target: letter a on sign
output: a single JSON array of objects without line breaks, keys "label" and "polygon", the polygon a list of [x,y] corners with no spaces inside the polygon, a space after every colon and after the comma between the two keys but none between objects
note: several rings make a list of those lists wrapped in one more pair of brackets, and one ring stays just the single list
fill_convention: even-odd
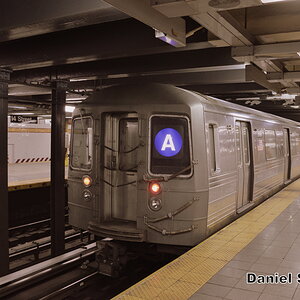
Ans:
[{"label": "letter a on sign", "polygon": [[165,151],[167,149],[165,148],[170,148],[172,152],[173,151],[176,151],[173,140],[171,134],[167,134],[165,138],[164,142],[162,146],[161,151]]},{"label": "letter a on sign", "polygon": [[183,142],[183,141],[182,137],[178,131],[172,128],[164,128],[157,133],[154,140],[155,146],[156,149],[159,154],[165,157],[170,157],[174,156],[179,153],[182,148]]}]

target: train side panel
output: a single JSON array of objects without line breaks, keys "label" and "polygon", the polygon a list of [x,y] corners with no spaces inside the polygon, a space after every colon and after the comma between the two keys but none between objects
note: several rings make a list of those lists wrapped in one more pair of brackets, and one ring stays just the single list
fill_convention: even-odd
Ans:
[{"label": "train side panel", "polygon": [[[264,120],[259,116],[249,115],[248,119],[238,117],[239,113],[234,111],[212,105],[206,105],[205,114],[205,129],[207,150],[208,172],[209,192],[207,224],[208,228],[208,235],[229,222],[239,214],[270,196],[279,190],[286,184],[300,175],[300,147],[299,128],[271,120],[272,121]],[[241,180],[241,174],[239,173],[239,141],[236,123],[243,123],[248,126],[249,142],[249,161],[248,198],[242,205],[239,203],[240,191],[239,181]],[[288,162],[285,158],[287,154],[289,151],[290,166],[287,166]],[[290,137],[285,136],[285,132],[290,133]],[[240,160],[244,160],[242,152],[242,157]],[[288,167],[292,170],[287,171]]]},{"label": "train side panel", "polygon": [[300,176],[300,129],[297,127],[292,127],[290,131],[290,135],[291,153],[291,157],[292,161],[291,166],[291,177],[294,178]]},{"label": "train side panel", "polygon": [[209,196],[208,205],[208,228],[213,228],[225,219],[236,214],[236,200],[237,188],[236,183],[237,179],[236,160],[235,145],[234,122],[234,118],[231,116],[223,113],[211,112],[205,112],[205,128],[207,149],[208,167]]},{"label": "train side panel", "polygon": [[283,140],[283,129],[281,124],[272,123],[259,120],[253,120],[252,125],[253,148],[254,156],[254,176],[253,197],[253,201],[258,202],[274,193],[283,186],[284,182]]}]

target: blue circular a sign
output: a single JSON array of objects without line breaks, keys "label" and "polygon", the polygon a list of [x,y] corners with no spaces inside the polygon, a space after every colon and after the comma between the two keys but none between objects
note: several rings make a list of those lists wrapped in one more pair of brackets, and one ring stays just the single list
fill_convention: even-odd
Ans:
[{"label": "blue circular a sign", "polygon": [[171,157],[174,156],[179,153],[182,147],[183,141],[181,136],[177,130],[170,128],[165,128],[161,130],[156,134],[154,142],[156,150],[163,156],[167,157]]}]

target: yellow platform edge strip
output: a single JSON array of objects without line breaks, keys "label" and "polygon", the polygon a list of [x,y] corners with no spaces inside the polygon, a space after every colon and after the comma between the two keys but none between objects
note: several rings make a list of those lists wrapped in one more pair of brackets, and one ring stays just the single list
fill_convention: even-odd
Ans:
[{"label": "yellow platform edge strip", "polygon": [[28,189],[37,188],[41,187],[50,186],[50,178],[44,178],[42,179],[37,179],[22,181],[13,182],[9,183],[8,190],[9,191],[23,190]]},{"label": "yellow platform edge strip", "polygon": [[176,299],[181,300],[187,299],[191,296],[198,290],[212,277],[221,269],[237,254],[245,247],[277,217],[295,200],[300,197],[299,193],[300,189],[300,179],[299,179],[268,199],[258,206],[246,214],[225,227],[173,261],[113,298],[113,300],[136,300],[147,299],[172,300]]}]

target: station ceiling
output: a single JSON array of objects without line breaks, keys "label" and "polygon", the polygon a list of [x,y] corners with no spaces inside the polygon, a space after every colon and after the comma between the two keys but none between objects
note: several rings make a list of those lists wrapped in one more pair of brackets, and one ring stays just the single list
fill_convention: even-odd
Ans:
[{"label": "station ceiling", "polygon": [[153,82],[168,83],[237,103],[300,121],[300,1],[244,0],[63,0],[59,1],[37,0],[17,1],[19,0],[0,1],[0,67],[10,68],[13,70],[9,87],[10,112],[19,112],[31,110],[42,112],[48,111],[51,103],[51,80],[59,78],[69,80],[67,103],[75,103],[80,101],[95,90],[116,84]]}]

